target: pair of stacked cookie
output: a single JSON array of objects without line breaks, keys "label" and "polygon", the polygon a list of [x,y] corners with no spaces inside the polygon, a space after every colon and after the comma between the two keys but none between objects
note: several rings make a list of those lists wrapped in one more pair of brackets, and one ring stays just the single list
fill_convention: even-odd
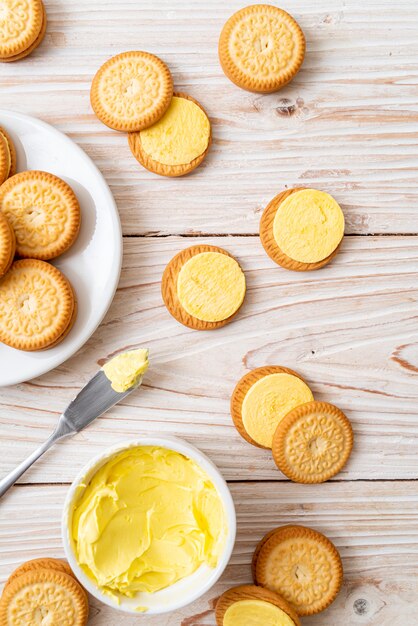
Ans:
[{"label": "pair of stacked cookie", "polygon": [[87,594],[75,577],[67,562],[59,559],[47,558],[41,558],[24,563],[14,571],[6,582],[0,602],[0,625],[31,625],[47,623],[53,626],[86,626],[88,619],[89,607]]},{"label": "pair of stacked cookie", "polygon": [[[67,251],[74,242],[78,234],[81,220],[79,203],[73,191],[67,183],[52,174],[38,171],[27,171],[10,176],[0,187],[0,341],[16,349],[31,351],[54,347],[65,338],[73,326],[77,312],[77,300],[71,284],[62,272],[48,262]],[[11,154],[10,169],[14,172],[16,164],[13,142],[3,129],[0,133],[0,139],[5,138]]]},{"label": "pair of stacked cookie", "polygon": [[0,19],[0,62],[13,62],[24,58],[31,54],[41,43],[45,36],[47,25],[47,16],[44,4],[41,0],[2,0],[2,9]]},{"label": "pair of stacked cookie", "polygon": [[340,591],[343,579],[343,569],[340,556],[335,546],[327,537],[313,529],[295,525],[280,527],[266,534],[259,543],[253,555],[252,570],[254,585],[245,585],[233,588],[225,592],[219,599],[216,606],[216,618],[218,626],[243,626],[250,623],[265,626],[272,626],[278,624],[282,626],[300,626],[299,616],[310,616],[323,611],[334,601]]},{"label": "pair of stacked cookie", "polygon": [[170,70],[164,62],[155,55],[142,51],[132,51],[120,54],[108,60],[99,70],[94,78],[91,89],[91,104],[98,118],[109,127],[115,130],[128,133],[129,145],[134,156],[145,168],[159,175],[173,177],[185,175],[195,169],[203,160],[208,152],[211,141],[211,128],[209,120],[202,106],[192,97],[186,94],[173,91],[173,81]]}]

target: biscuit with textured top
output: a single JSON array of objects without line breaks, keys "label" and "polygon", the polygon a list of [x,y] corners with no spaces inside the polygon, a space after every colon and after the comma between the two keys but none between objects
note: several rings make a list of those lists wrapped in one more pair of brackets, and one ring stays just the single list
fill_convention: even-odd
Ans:
[{"label": "biscuit with textured top", "polygon": [[173,95],[173,84],[170,71],[165,63],[155,55],[141,51],[132,51],[120,54],[108,60],[98,71],[93,80],[91,91],[91,103],[97,117],[109,127],[115,130],[125,132],[134,132],[142,130],[152,125],[162,117],[169,106]]},{"label": "biscuit with textured top", "polygon": [[16,248],[16,244],[14,232],[6,217],[0,212],[0,277],[7,273],[11,266],[14,258]]},{"label": "biscuit with textured top", "polygon": [[[26,49],[20,53],[6,58],[0,58],[0,63],[8,63],[18,61],[25,58],[37,49],[42,42],[44,40],[47,28],[47,15],[46,10],[44,5],[42,3],[42,11],[43,13],[41,30],[40,30],[39,34],[33,43]],[[13,175],[14,172],[9,175]]]},{"label": "biscuit with textured top", "polygon": [[67,278],[56,268],[50,264],[43,261],[32,259],[23,259],[14,262],[9,271],[0,282],[0,341],[16,349],[27,351],[42,350],[51,347],[66,336],[74,320],[76,302],[73,290]]},{"label": "biscuit with textured top", "polygon": [[[163,117],[155,124],[149,128],[137,133],[130,133],[128,137],[129,145],[133,154],[140,164],[151,172],[168,177],[176,177],[186,175],[199,166],[207,155],[211,142],[211,128],[209,120],[204,109],[197,100],[184,93],[175,93],[169,107]],[[159,160],[147,151],[146,138],[155,130],[160,131],[163,138],[162,147],[167,149],[172,158],[164,163]],[[195,111],[187,111],[185,115],[186,119],[182,119],[181,114],[175,102],[180,99],[186,100],[194,104],[198,109],[203,120],[202,124],[203,128],[200,133],[193,132],[192,123],[187,124]],[[192,141],[194,151],[193,158],[187,158],[182,162],[174,163],[175,157],[180,153],[179,149],[185,141]],[[183,121],[183,133],[177,129],[182,126]]]},{"label": "biscuit with textured top", "polygon": [[[219,247],[207,245],[199,245],[187,248],[176,255],[168,264],[163,275],[161,289],[164,302],[169,312],[177,321],[190,328],[197,330],[211,330],[219,328],[229,323],[238,312],[243,302],[245,295],[245,277],[237,261],[226,251]],[[188,269],[187,263],[196,257],[208,253],[223,255],[235,262],[228,269],[231,282],[228,281],[228,290],[223,291],[221,281],[215,276],[211,276],[209,280],[202,281],[191,272],[189,281],[185,273]],[[190,310],[186,309],[179,296],[179,277],[181,282],[181,287],[186,291],[189,284],[191,288],[190,299],[190,305],[201,309],[205,304],[212,309],[216,308],[224,298],[232,294],[236,296],[235,303],[227,302],[228,310],[225,318],[212,321],[198,317]],[[217,258],[211,257],[212,263],[207,264],[209,271],[217,269]]]},{"label": "biscuit with textured top", "polygon": [[255,575],[254,579],[255,583],[280,594],[294,609],[301,616],[313,615],[322,611],[334,601],[341,588],[343,577],[343,569],[340,556],[336,548],[329,539],[317,531],[301,526],[282,526],[269,533],[261,541],[254,554],[252,568]]},{"label": "biscuit with textured top", "polygon": [[291,411],[278,425],[273,440],[273,458],[278,468],[289,478],[293,481],[307,484],[325,482],[340,472],[349,459],[353,445],[353,431],[349,420],[340,409],[328,403],[313,401],[300,406]]},{"label": "biscuit with textured top", "polygon": [[43,5],[41,0],[2,0],[2,4],[0,8],[0,58],[6,59],[20,54],[28,49],[35,41],[41,31],[43,18]]},{"label": "biscuit with textured top", "polygon": [[63,572],[50,569],[34,569],[19,576],[8,584],[4,590],[0,602],[0,626],[16,626],[40,624],[46,615],[49,624],[64,626],[85,626],[88,618],[89,608],[86,594],[75,578]]},{"label": "biscuit with textured top", "polygon": [[[254,602],[262,607],[264,604],[271,605],[279,609],[278,614],[284,619],[288,617],[286,621],[288,626],[301,626],[299,618],[294,610],[285,599],[274,592],[254,585],[242,585],[228,590],[221,595],[217,602],[215,612],[217,626],[225,626],[225,621],[228,621],[228,611],[231,611],[231,607],[239,603]],[[253,622],[252,620],[251,624],[259,623],[259,626],[266,626],[261,622]],[[231,621],[236,626],[236,621],[232,616]],[[240,626],[244,626],[244,622],[240,622]]]},{"label": "biscuit with textured top", "polygon": [[49,558],[36,558],[28,561],[22,564],[14,570],[7,580],[5,586],[11,583],[16,578],[30,571],[42,569],[51,569],[57,571],[63,572],[75,578],[75,577],[67,561],[61,559]]},{"label": "biscuit with textured top", "polygon": [[[265,209],[262,215],[260,223],[260,236],[261,242],[265,250],[272,260],[286,269],[294,271],[310,271],[320,269],[331,261],[337,253],[341,244],[344,232],[344,220],[342,224],[342,231],[338,236],[338,243],[330,253],[318,261],[312,262],[301,261],[291,257],[281,249],[275,235],[275,226],[276,216],[282,204],[286,201],[294,194],[301,192],[317,191],[303,188],[295,188],[293,189],[284,191],[275,196]],[[316,224],[305,224],[307,233],[315,236]],[[331,199],[336,204],[337,204],[333,198],[323,192],[318,192]],[[303,250],[304,242],[301,238],[300,246]],[[322,207],[317,207],[320,211]]]},{"label": "biscuit with textured top", "polygon": [[50,173],[37,171],[27,171],[15,175],[8,179],[0,188],[0,209],[9,220],[15,232],[17,254],[22,257],[49,260],[62,254],[69,249],[74,242],[78,234],[81,220],[79,203],[72,189],[66,182]]},{"label": "biscuit with textured top", "polygon": [[220,62],[225,75],[238,86],[251,92],[270,93],[280,89],[292,80],[299,70],[304,58],[306,45],[304,35],[300,27],[293,17],[283,10],[271,5],[260,4],[249,6],[240,10],[230,17],[224,26],[220,36],[218,49]]},{"label": "biscuit with textured top", "polygon": [[[231,397],[230,409],[233,422],[239,434],[249,443],[260,448],[271,449],[271,445],[264,445],[253,438],[247,430],[244,424],[243,415],[243,405],[247,395],[256,383],[268,376],[283,374],[294,377],[303,384],[300,391],[307,394],[306,399],[304,402],[313,398],[311,391],[301,376],[296,372],[290,369],[279,366],[264,366],[253,370],[243,376],[237,384]],[[275,405],[275,420],[280,420],[280,408]],[[271,434],[272,439],[275,428]],[[273,398],[275,404],[275,399]]]},{"label": "biscuit with textured top", "polygon": [[16,149],[15,148],[14,143],[9,134],[4,128],[0,127],[0,136],[5,140],[9,155],[9,171],[7,177],[11,177],[16,173],[17,163]]}]

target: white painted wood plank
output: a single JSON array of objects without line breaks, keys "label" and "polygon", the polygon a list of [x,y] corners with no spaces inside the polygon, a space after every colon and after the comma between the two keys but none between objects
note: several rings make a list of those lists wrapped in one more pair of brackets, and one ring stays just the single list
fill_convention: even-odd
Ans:
[{"label": "white painted wood plank", "polygon": [[[341,406],[353,422],[356,438],[352,459],[337,479],[354,480],[365,478],[416,478],[418,474],[418,425],[417,348],[418,248],[414,237],[347,237],[340,253],[328,267],[312,273],[293,273],[277,267],[265,254],[257,237],[238,237],[191,239],[172,237],[159,239],[135,238],[126,240],[124,266],[120,286],[108,316],[93,337],[77,355],[55,371],[27,384],[0,389],[0,474],[4,474],[47,437],[62,409],[102,362],[120,349],[141,345],[151,348],[151,367],[142,389],[71,441],[60,443],[23,478],[27,482],[68,482],[91,457],[113,443],[151,433],[178,434],[207,452],[228,479],[283,480],[268,452],[248,445],[235,431],[229,413],[229,397],[237,381],[247,370],[266,364],[280,364],[296,369],[310,382],[316,398]],[[160,281],[165,265],[175,253],[193,243],[216,243],[236,255],[245,270],[248,282],[248,299],[235,321],[223,329],[204,333],[182,327],[167,313],[160,296]]]},{"label": "white painted wood plank", "polygon": [[[282,0],[279,4],[296,16],[307,35],[308,53],[302,71],[292,83],[278,93],[266,96],[241,91],[224,77],[217,58],[217,40],[224,21],[243,4],[242,0],[197,0],[141,0],[71,0],[46,0],[50,25],[45,42],[35,54],[23,62],[0,66],[1,107],[27,112],[52,123],[75,139],[94,159],[113,188],[126,234],[163,233],[257,233],[261,209],[285,186],[316,186],[333,193],[345,209],[348,233],[418,233],[416,170],[418,166],[416,149],[418,82],[418,5],[411,0],[396,3],[396,10],[391,0],[370,1],[350,0]],[[114,53],[135,48],[146,49],[162,56],[171,67],[176,87],[200,99],[213,121],[214,143],[208,159],[193,175],[182,179],[162,179],[140,168],[130,153],[125,136],[109,130],[94,117],[88,100],[92,77],[102,62]]]},{"label": "white painted wood plank", "polygon": [[[129,626],[140,623],[149,626],[214,626],[215,622],[212,609],[217,597],[232,585],[251,582],[250,563],[255,545],[264,533],[280,524],[295,523],[309,525],[327,534],[340,550],[345,570],[344,586],[335,603],[323,614],[303,620],[304,626],[362,625],[367,626],[417,626],[416,604],[418,543],[418,497],[415,482],[387,482],[372,481],[347,484],[330,483],[318,486],[283,484],[275,487],[264,483],[232,484],[231,489],[237,506],[238,520],[238,537],[232,560],[220,582],[201,600],[179,612],[157,617],[126,617],[97,602],[92,603],[90,626]],[[15,567],[25,560],[42,556],[63,556],[60,535],[60,516],[66,490],[66,486],[40,486],[36,487],[17,487],[2,501],[0,519],[0,579],[3,583]]]}]

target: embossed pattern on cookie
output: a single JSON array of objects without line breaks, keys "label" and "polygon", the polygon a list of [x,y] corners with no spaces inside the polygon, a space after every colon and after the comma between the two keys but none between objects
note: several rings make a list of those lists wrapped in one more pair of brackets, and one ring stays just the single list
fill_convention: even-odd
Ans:
[{"label": "embossed pattern on cookie", "polygon": [[35,41],[41,31],[43,19],[43,5],[41,0],[2,0],[0,4],[0,57],[7,58],[17,55],[28,49]]},{"label": "embossed pattern on cookie", "polygon": [[[0,63],[9,63],[13,62],[18,61],[28,56],[35,50],[39,47],[43,40],[44,40],[47,28],[47,14],[44,6],[42,3],[42,24],[41,29],[37,37],[34,42],[21,52],[12,56],[5,58],[0,57]],[[16,172],[11,172],[10,175],[12,175]]]}]

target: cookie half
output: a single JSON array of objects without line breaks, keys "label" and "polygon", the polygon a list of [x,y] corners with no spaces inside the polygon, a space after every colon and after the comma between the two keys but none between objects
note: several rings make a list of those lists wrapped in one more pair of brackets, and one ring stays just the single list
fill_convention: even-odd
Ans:
[{"label": "cookie half", "polygon": [[13,580],[5,587],[0,602],[0,626],[20,626],[24,624],[37,624],[47,614],[50,625],[83,626],[87,623],[89,609],[86,594],[77,581],[71,576],[63,572],[47,569],[37,569],[29,571]]},{"label": "cookie half", "polygon": [[344,235],[344,215],[339,205],[332,196],[325,192],[312,189],[296,188],[279,193],[269,204],[263,212],[260,224],[260,236],[263,247],[272,260],[286,269],[297,271],[309,271],[319,269],[326,265],[336,255]]},{"label": "cookie half", "polygon": [[187,327],[199,330],[210,330],[219,328],[230,322],[237,313],[244,301],[246,290],[246,283],[244,273],[236,260],[226,251],[215,246],[205,245],[200,245],[187,248],[176,255],[169,263],[164,272],[162,280],[162,296],[167,309],[175,319]]},{"label": "cookie half", "polygon": [[[0,62],[6,63],[18,61],[28,56],[37,49],[42,42],[44,40],[47,28],[47,15],[45,7],[42,2],[42,25],[39,34],[35,40],[28,48],[21,52],[12,56],[5,58],[0,58]],[[13,175],[12,173],[9,175]]]},{"label": "cookie half", "polygon": [[343,412],[335,406],[324,402],[313,401],[295,408],[278,424],[273,440],[273,458],[280,471],[293,481],[307,484],[325,482],[340,472],[349,459],[353,445],[353,430],[350,422]]},{"label": "cookie half", "polygon": [[0,212],[0,277],[7,273],[11,266],[14,258],[16,248],[16,244],[14,232],[6,217]]},{"label": "cookie half", "polygon": [[280,624],[280,626],[300,626],[300,621],[296,613],[286,600],[277,594],[269,590],[253,585],[242,585],[228,590],[218,599],[215,611],[217,626],[248,626],[249,622],[253,626],[266,626],[266,624]]},{"label": "cookie half", "polygon": [[162,117],[169,106],[173,95],[173,84],[171,74],[166,64],[158,57],[147,52],[139,51],[132,51],[120,54],[110,59],[102,66],[94,77],[91,89],[91,104],[96,115],[105,124],[116,131],[131,132],[140,131],[154,124]]},{"label": "cookie half", "polygon": [[304,60],[306,46],[304,34],[295,19],[283,10],[271,5],[259,4],[249,6],[240,10],[230,17],[224,26],[220,36],[218,49],[220,62],[225,75],[236,85],[249,91],[264,93],[274,92],[280,89],[292,80],[299,70]]},{"label": "cookie half", "polygon": [[279,366],[265,366],[253,370],[243,376],[234,389],[231,399],[231,415],[235,426],[241,436],[248,442],[258,447],[271,449],[273,442],[273,437],[278,424],[290,410],[313,399],[312,392],[301,376],[293,370]]},{"label": "cookie half", "polygon": [[21,53],[29,48],[37,38],[41,31],[43,18],[43,5],[41,0],[2,0],[2,13],[0,19],[0,57],[4,59],[12,57]]},{"label": "cookie half", "polygon": [[65,337],[74,322],[76,311],[76,302],[72,288],[67,278],[56,268],[48,263],[33,259],[24,259],[14,262],[10,270],[0,282],[0,341],[14,348],[27,351],[33,351],[45,349],[55,345]]},{"label": "cookie half", "polygon": [[255,583],[271,590],[279,594],[291,605],[298,615],[303,616],[313,615],[322,611],[333,602],[341,589],[343,577],[343,569],[340,555],[331,541],[322,534],[309,528],[294,525],[281,527],[269,533],[261,541],[254,554],[252,567]]},{"label": "cookie half", "polygon": [[9,170],[7,177],[11,177],[16,173],[17,163],[17,159],[16,150],[12,139],[8,132],[2,127],[0,127],[0,136],[5,140],[8,151]]},{"label": "cookie half", "polygon": [[211,126],[205,111],[198,101],[185,93],[175,93],[167,110],[161,119],[149,128],[136,133],[130,133],[128,137],[129,145],[133,154],[140,164],[150,171],[163,176],[174,177],[182,176],[189,173],[201,164],[208,152],[211,142]]},{"label": "cookie half", "polygon": [[15,232],[17,254],[22,257],[44,260],[49,260],[62,254],[70,248],[78,235],[81,219],[79,203],[72,189],[65,181],[50,173],[38,171],[27,171],[15,175],[8,179],[0,188],[0,209],[6,216],[10,222]]}]

